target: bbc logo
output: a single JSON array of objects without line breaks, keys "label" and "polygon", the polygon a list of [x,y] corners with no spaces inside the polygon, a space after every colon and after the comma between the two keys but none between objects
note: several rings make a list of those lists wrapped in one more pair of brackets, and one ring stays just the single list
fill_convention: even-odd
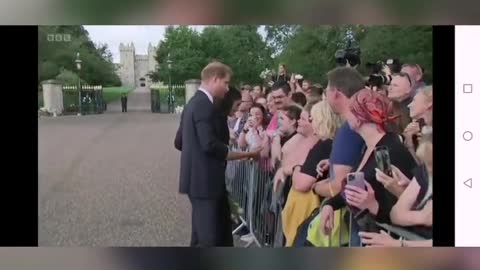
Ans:
[{"label": "bbc logo", "polygon": [[47,37],[47,41],[52,42],[70,42],[71,40],[71,35],[69,34],[48,34]]}]

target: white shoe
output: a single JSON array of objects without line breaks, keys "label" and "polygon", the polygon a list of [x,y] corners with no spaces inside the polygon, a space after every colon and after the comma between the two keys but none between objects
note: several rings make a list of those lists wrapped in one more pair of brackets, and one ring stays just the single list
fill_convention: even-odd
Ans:
[{"label": "white shoe", "polygon": [[250,243],[254,241],[254,235],[251,233],[244,235],[240,237],[240,240],[244,242]]}]

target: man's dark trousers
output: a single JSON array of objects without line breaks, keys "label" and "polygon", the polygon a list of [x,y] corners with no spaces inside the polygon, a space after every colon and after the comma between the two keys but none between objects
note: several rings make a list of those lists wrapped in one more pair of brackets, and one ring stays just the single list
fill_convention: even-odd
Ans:
[{"label": "man's dark trousers", "polygon": [[121,98],[122,112],[127,112],[127,99],[126,97],[123,97]]},{"label": "man's dark trousers", "polygon": [[233,246],[233,238],[231,228],[232,227],[231,223],[229,203],[226,192],[224,198],[218,199],[197,199],[189,197],[192,208],[192,230],[190,247],[212,247],[217,246],[229,247]]}]

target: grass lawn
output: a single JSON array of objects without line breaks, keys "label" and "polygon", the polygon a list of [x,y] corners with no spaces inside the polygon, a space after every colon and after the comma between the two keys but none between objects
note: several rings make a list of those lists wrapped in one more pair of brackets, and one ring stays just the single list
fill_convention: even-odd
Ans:
[{"label": "grass lawn", "polygon": [[128,87],[106,87],[108,88],[103,88],[103,94],[104,100],[107,104],[111,102],[119,100],[121,98],[121,94],[124,93],[128,93],[134,90],[134,88]]}]

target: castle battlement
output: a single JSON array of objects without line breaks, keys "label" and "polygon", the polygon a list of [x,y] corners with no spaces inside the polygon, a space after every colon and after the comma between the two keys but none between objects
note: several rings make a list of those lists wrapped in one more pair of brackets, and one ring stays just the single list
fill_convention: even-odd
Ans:
[{"label": "castle battlement", "polygon": [[144,79],[148,78],[147,74],[152,71],[154,71],[157,64],[155,57],[155,55],[158,48],[149,44],[148,46],[148,50],[146,55],[138,54],[135,53],[135,47],[132,41],[129,43],[120,43],[119,47],[120,55],[120,60],[121,66],[118,70],[118,74],[124,86],[137,87],[147,86],[152,82]]},{"label": "castle battlement", "polygon": [[148,61],[148,57],[149,59],[148,55],[135,55],[135,60],[138,61]]},{"label": "castle battlement", "polygon": [[120,51],[135,51],[135,48],[133,43],[127,44],[129,43],[123,44],[125,43],[120,43],[119,48]]}]

